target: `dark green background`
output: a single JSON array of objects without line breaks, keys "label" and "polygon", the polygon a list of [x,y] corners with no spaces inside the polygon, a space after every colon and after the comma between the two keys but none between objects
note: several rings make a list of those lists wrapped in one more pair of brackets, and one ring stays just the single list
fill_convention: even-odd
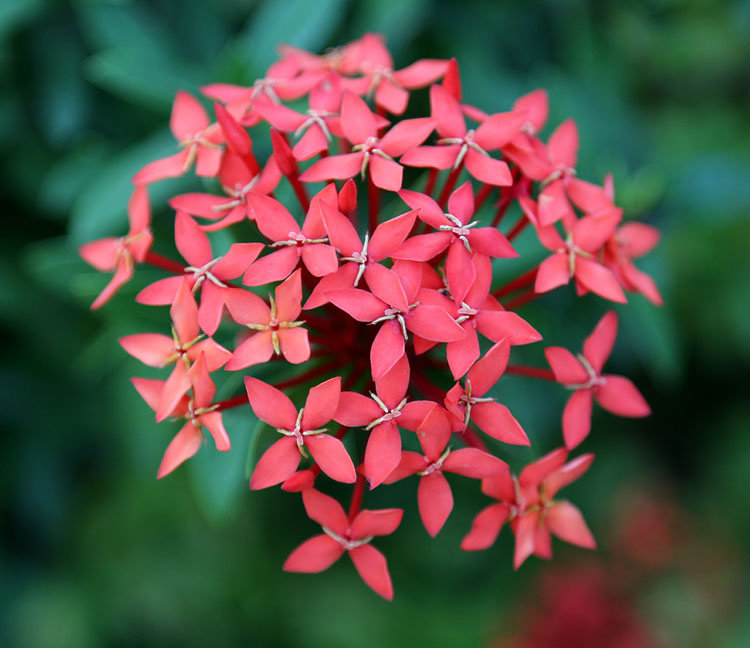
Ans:
[{"label": "dark green background", "polygon": [[[127,379],[148,374],[115,343],[122,334],[163,328],[163,311],[136,306],[131,298],[155,273],[142,275],[103,310],[92,314],[87,306],[106,280],[77,259],[75,248],[90,238],[123,233],[130,177],[144,162],[174,150],[166,125],[173,93],[213,81],[250,83],[275,59],[275,45],[284,41],[318,51],[374,30],[385,34],[398,68],[420,57],[458,57],[467,101],[490,111],[507,110],[515,97],[540,86],[550,91],[551,126],[572,115],[581,129],[580,176],[597,182],[611,169],[625,214],[657,225],[663,232],[662,244],[638,265],[655,276],[667,304],[659,310],[636,295],[620,312],[621,332],[609,369],[632,376],[654,408],[653,417],[635,422],[596,412],[592,437],[581,448],[599,455],[590,473],[567,493],[582,509],[602,547],[594,559],[607,566],[612,554],[612,526],[629,488],[677,503],[684,521],[676,551],[682,558],[628,594],[641,620],[668,646],[750,646],[743,554],[750,539],[750,408],[746,399],[750,356],[750,285],[747,262],[750,239],[750,4],[741,1],[539,2],[384,0],[122,2],[3,0],[0,7],[0,126],[3,223],[0,260],[1,404],[4,444],[1,465],[0,645],[25,647],[156,646],[470,646],[499,641],[518,626],[518,601],[534,598],[535,580],[549,567],[534,559],[514,574],[508,530],[490,551],[469,555],[456,549],[473,516],[486,501],[469,480],[455,479],[456,510],[437,540],[428,539],[417,518],[414,483],[378,490],[365,505],[406,507],[405,521],[398,533],[377,543],[388,556],[397,596],[388,605],[364,587],[346,560],[320,576],[287,575],[280,568],[285,556],[317,527],[304,516],[299,498],[275,490],[249,494],[243,472],[252,425],[244,408],[230,414],[235,451],[225,458],[206,448],[190,464],[158,484],[153,478],[173,425],[156,426]],[[506,377],[499,392],[535,440],[533,450],[509,455],[517,466],[558,444],[563,389]],[[608,306],[594,296],[574,303],[564,289],[523,311],[550,343],[576,347]],[[153,188],[157,230],[168,231],[169,215],[158,205],[185,184],[177,180]],[[590,556],[557,542],[556,561],[572,565]],[[694,554],[711,556],[710,577],[696,580]],[[542,364],[541,345],[537,345],[528,362]]]}]

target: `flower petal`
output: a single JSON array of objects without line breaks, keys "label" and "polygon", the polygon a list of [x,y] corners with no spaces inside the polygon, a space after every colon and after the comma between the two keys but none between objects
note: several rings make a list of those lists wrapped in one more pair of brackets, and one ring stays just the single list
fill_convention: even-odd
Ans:
[{"label": "flower petal", "polygon": [[342,545],[326,534],[321,534],[307,540],[293,551],[286,560],[283,566],[283,571],[302,573],[318,573],[324,571],[339,559],[344,552]]},{"label": "flower petal", "polygon": [[443,474],[439,470],[421,477],[418,489],[418,502],[421,519],[429,535],[433,537],[442,529],[453,508],[453,496],[448,482]]}]

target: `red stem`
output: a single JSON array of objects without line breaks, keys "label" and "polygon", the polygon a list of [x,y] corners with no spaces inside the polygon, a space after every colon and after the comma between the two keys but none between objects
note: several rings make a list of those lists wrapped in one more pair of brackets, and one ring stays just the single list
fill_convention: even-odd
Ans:
[{"label": "red stem", "polygon": [[444,209],[446,202],[458,179],[464,167],[463,159],[458,167],[451,171],[447,178],[437,202],[442,209]]},{"label": "red stem", "polygon": [[506,368],[505,373],[509,374],[533,377],[545,380],[552,381],[556,381],[554,374],[551,370],[547,369],[517,365],[508,365]]},{"label": "red stem", "polygon": [[499,299],[520,289],[535,281],[536,276],[538,271],[538,267],[535,267],[497,289],[492,294],[494,297]]},{"label": "red stem", "polygon": [[365,478],[362,474],[358,473],[356,482],[354,488],[348,514],[350,524],[359,512],[361,507],[364,491]]},{"label": "red stem", "polygon": [[525,228],[528,225],[529,221],[525,214],[521,214],[521,216],[519,220],[506,236],[509,242],[511,241],[519,235]]},{"label": "red stem", "polygon": [[165,270],[172,273],[181,274],[185,273],[185,267],[179,263],[166,257],[151,251],[146,254],[146,256],[143,263]]},{"label": "red stem", "polygon": [[298,173],[298,169],[296,169],[296,173],[293,175],[286,176],[290,183],[304,213],[306,213],[309,208],[309,199],[305,188],[299,179]]},{"label": "red stem", "polygon": [[429,170],[427,182],[425,186],[424,193],[429,196],[432,197],[439,174],[439,169],[432,168]]},{"label": "red stem", "polygon": [[486,444],[477,434],[472,428],[467,427],[466,429],[459,433],[460,438],[469,446],[479,449],[490,454],[491,454]]},{"label": "red stem", "polygon": [[495,187],[495,186],[485,183],[477,194],[475,200],[475,212],[479,211],[479,210],[490,194]]},{"label": "red stem", "polygon": [[533,300],[539,296],[539,294],[535,292],[533,287],[526,292],[522,294],[510,301],[505,304],[505,308],[508,310],[514,310],[527,303]]}]

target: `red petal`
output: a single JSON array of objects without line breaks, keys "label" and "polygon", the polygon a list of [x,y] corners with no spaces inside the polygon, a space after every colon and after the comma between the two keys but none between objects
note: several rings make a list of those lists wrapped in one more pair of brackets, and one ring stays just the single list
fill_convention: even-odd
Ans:
[{"label": "red petal", "polygon": [[469,325],[463,325],[466,334],[463,339],[448,343],[447,348],[447,360],[454,379],[458,380],[466,373],[475,361],[479,358],[480,352],[478,338],[475,329]]},{"label": "red petal", "polygon": [[376,392],[378,396],[389,408],[394,409],[402,400],[405,397],[409,382],[410,376],[410,369],[408,358],[404,355],[389,371],[376,382]]},{"label": "red petal", "polygon": [[297,161],[305,161],[328,150],[329,142],[320,126],[316,124],[312,124],[305,132],[299,140],[292,148],[292,154]]},{"label": "red petal", "polygon": [[256,333],[241,343],[234,352],[231,359],[226,366],[226,370],[231,371],[235,371],[266,362],[271,358],[274,352],[272,341],[272,335],[270,331],[261,331]]},{"label": "red petal", "polygon": [[613,208],[613,204],[602,187],[576,178],[570,178],[567,185],[566,190],[569,197],[580,209],[587,213],[592,213]]},{"label": "red petal", "polygon": [[576,458],[550,474],[544,481],[545,491],[548,498],[553,498],[559,490],[581,477],[587,471],[594,459],[594,454],[588,453]]},{"label": "red petal", "polygon": [[334,377],[310,389],[305,403],[302,424],[302,430],[312,430],[320,428],[331,420],[337,411],[341,389],[341,377]]},{"label": "red petal", "polygon": [[482,402],[473,406],[471,410],[471,420],[484,432],[490,436],[505,443],[517,445],[530,445],[528,438],[522,427],[512,415],[506,406],[496,402]]},{"label": "red petal", "polygon": [[393,471],[399,464],[401,457],[401,438],[400,433],[395,423],[390,421],[378,425],[373,428],[368,439],[364,460],[364,474],[368,481],[371,489],[381,484]]},{"label": "red petal", "polygon": [[110,237],[83,244],[78,251],[80,256],[89,264],[98,270],[104,272],[110,272],[114,270],[117,264],[118,257],[118,253],[122,245],[122,240],[118,238]]},{"label": "red petal", "polygon": [[310,519],[327,528],[339,535],[343,536],[346,532],[349,526],[349,522],[346,514],[340,503],[335,499],[316,490],[311,488],[302,492],[303,503],[307,514]]},{"label": "red petal", "polygon": [[429,462],[424,456],[418,453],[409,451],[402,451],[401,459],[397,467],[383,483],[390,484],[411,476],[420,471],[425,470]]},{"label": "red petal", "polygon": [[503,525],[507,519],[509,514],[508,506],[504,504],[493,504],[482,510],[474,519],[471,530],[464,538],[461,543],[461,549],[467,551],[476,551],[486,549],[493,545]]},{"label": "red petal", "polygon": [[132,184],[149,184],[167,178],[174,177],[178,177],[184,174],[187,170],[186,165],[189,159],[190,150],[188,146],[178,153],[149,163],[139,170],[132,179]]},{"label": "red petal", "polygon": [[543,293],[568,283],[570,279],[570,273],[568,257],[566,253],[557,253],[550,256],[541,262],[536,276],[534,288],[536,293]]},{"label": "red petal", "polygon": [[267,196],[252,194],[248,194],[247,200],[248,207],[262,234],[274,242],[289,240],[293,236],[301,232],[301,228],[286,208],[277,201]]},{"label": "red petal", "polygon": [[267,324],[270,320],[270,309],[264,300],[249,291],[238,288],[231,288],[223,292],[224,300],[232,317],[237,323],[242,325],[255,324]]},{"label": "red petal", "polygon": [[243,277],[243,284],[250,286],[258,286],[285,279],[290,275],[297,265],[299,260],[299,255],[298,248],[293,246],[286,246],[263,257],[251,265]]},{"label": "red petal", "polygon": [[250,482],[250,489],[255,490],[267,488],[278,484],[286,480],[296,471],[301,456],[294,438],[285,436],[271,445],[261,457],[254,469]]},{"label": "red petal", "polygon": [[407,91],[388,80],[382,80],[378,85],[375,95],[375,103],[378,107],[382,107],[388,112],[395,115],[401,115],[405,110],[408,103],[409,93]]},{"label": "red petal", "polygon": [[351,526],[351,538],[364,538],[372,536],[380,536],[389,535],[395,532],[401,522],[403,515],[403,510],[392,508],[391,509],[371,510],[362,510],[354,519]]},{"label": "red petal", "polygon": [[587,216],[577,221],[574,225],[572,230],[575,243],[578,247],[595,255],[600,249],[612,236],[621,219],[621,210],[617,209],[611,209],[603,213]]},{"label": "red petal", "polygon": [[321,206],[322,217],[329,239],[335,248],[345,256],[350,256],[355,252],[361,252],[363,244],[350,220],[339,211],[322,201]]},{"label": "red petal", "polygon": [[198,322],[198,313],[197,306],[188,281],[184,278],[182,283],[178,289],[173,303],[170,309],[170,315],[179,339],[182,344],[192,342],[200,333],[200,328]]},{"label": "red petal", "polygon": [[578,389],[573,394],[568,401],[564,409],[562,421],[564,439],[567,449],[573,449],[578,445],[588,436],[591,426],[592,400],[592,393],[591,389]]},{"label": "red petal", "polygon": [[212,271],[214,275],[221,279],[235,279],[245,272],[250,265],[257,259],[264,246],[260,243],[235,243],[230,248],[228,252],[213,266]]},{"label": "red petal", "polygon": [[130,379],[139,394],[153,411],[155,411],[160,400],[164,385],[164,381],[160,380],[147,379],[134,377]]},{"label": "red petal", "polygon": [[360,173],[364,154],[361,150],[360,152],[338,155],[332,155],[318,160],[303,173],[301,174],[299,179],[304,182],[314,182],[325,181],[335,179],[345,180],[353,177]]},{"label": "red petal", "polygon": [[405,88],[412,89],[425,87],[439,80],[446,72],[449,62],[445,60],[431,59],[421,59],[398,71],[395,71],[392,75],[395,81]]},{"label": "red petal", "polygon": [[209,120],[205,110],[199,101],[189,93],[179,90],[176,94],[173,104],[170,120],[170,128],[175,138],[179,141],[190,139],[196,134],[206,129],[209,125]]},{"label": "red petal", "polygon": [[545,519],[547,526],[552,533],[561,539],[572,544],[586,548],[592,549],[596,548],[596,543],[578,508],[567,502],[560,502],[548,508]]},{"label": "red petal", "polygon": [[324,571],[339,559],[344,552],[342,545],[324,533],[306,541],[292,552],[283,565],[283,570],[288,572],[309,573],[316,573]]},{"label": "red petal", "polygon": [[398,192],[402,187],[403,167],[395,161],[384,158],[378,155],[372,155],[369,162],[369,170],[371,179],[374,185],[379,188],[388,191]]},{"label": "red petal", "polygon": [[380,380],[401,358],[405,354],[404,338],[400,327],[394,319],[383,323],[374,340],[370,352],[370,360],[372,377],[374,381]]},{"label": "red petal", "polygon": [[285,359],[292,364],[300,364],[307,361],[310,357],[310,348],[308,335],[308,331],[303,328],[283,328],[278,331],[278,337],[282,353]]},{"label": "red petal", "polygon": [[215,102],[214,109],[218,123],[226,141],[228,148],[234,153],[241,156],[245,156],[252,153],[252,146],[250,138],[247,132],[221,104]]},{"label": "red petal", "polygon": [[454,165],[461,148],[459,144],[452,145],[430,146],[421,146],[413,149],[407,152],[401,157],[400,162],[403,165],[415,167],[427,167],[444,170],[450,168]]},{"label": "red petal", "polygon": [[359,393],[345,391],[340,394],[338,407],[333,418],[337,422],[348,427],[362,427],[382,416],[383,412],[373,400]]},{"label": "red petal", "polygon": [[381,139],[378,147],[390,156],[396,158],[415,148],[424,142],[433,130],[436,124],[434,119],[428,118],[415,118],[401,121],[391,128]]},{"label": "red petal", "polygon": [[305,265],[312,275],[317,277],[321,277],[335,272],[338,267],[338,259],[334,247],[326,244],[305,244],[301,250],[302,259]]},{"label": "red petal", "polygon": [[463,338],[466,334],[463,328],[444,310],[439,306],[421,305],[410,310],[405,320],[407,329],[425,339],[440,342],[452,342]]},{"label": "red petal", "polygon": [[387,600],[392,600],[393,596],[393,589],[385,558],[383,554],[369,544],[365,544],[349,551],[349,555],[355,567],[365,583],[380,596]]},{"label": "red petal", "polygon": [[431,260],[446,249],[453,239],[453,235],[448,232],[435,232],[414,236],[408,239],[400,246],[395,250],[390,253],[391,259],[409,260],[417,262],[423,262]]},{"label": "red petal", "polygon": [[421,478],[418,489],[418,500],[420,515],[428,534],[433,537],[440,531],[453,508],[453,496],[449,485],[443,474],[439,471],[435,471]]},{"label": "red petal", "polygon": [[568,453],[565,448],[557,448],[524,468],[519,475],[519,483],[521,487],[534,486],[539,485],[543,479],[563,465],[567,459]]},{"label": "red petal", "polygon": [[213,412],[201,415],[199,418],[200,422],[209,430],[218,451],[229,451],[231,448],[231,442],[223,424],[222,416],[220,412]]},{"label": "red petal", "polygon": [[487,151],[498,149],[505,145],[515,138],[520,132],[523,125],[528,119],[528,114],[523,111],[512,111],[514,112],[497,113],[490,116],[477,128],[475,135],[475,140],[480,147]]},{"label": "red petal", "polygon": [[498,475],[488,478],[482,480],[481,492],[500,501],[513,502],[516,498],[515,485],[510,472],[503,472]]},{"label": "red petal", "polygon": [[470,255],[462,242],[458,240],[454,240],[450,245],[445,265],[445,269],[446,277],[453,300],[457,303],[463,302],[467,293],[474,283],[476,276],[476,271]]},{"label": "red petal", "polygon": [[435,200],[424,194],[409,190],[401,190],[398,195],[412,209],[419,210],[418,215],[422,221],[437,229],[444,225],[451,225],[450,221],[446,218],[443,211]]},{"label": "red petal", "polygon": [[452,431],[449,419],[444,410],[437,404],[427,401],[431,406],[419,424],[416,431],[418,440],[427,459],[431,462],[437,461],[444,451],[447,445],[450,440]]},{"label": "red petal", "polygon": [[148,286],[139,292],[136,296],[136,302],[149,305],[167,305],[173,302],[178,289],[182,282],[183,276],[174,276],[159,280]]},{"label": "red petal", "polygon": [[476,252],[497,258],[512,258],[520,256],[505,236],[497,229],[490,227],[470,229],[468,236],[470,247]]},{"label": "red petal", "polygon": [[379,261],[389,256],[391,252],[400,246],[404,241],[413,227],[417,214],[417,210],[411,210],[403,214],[378,225],[373,233],[369,242],[368,251],[368,256],[371,261]]},{"label": "red petal", "polygon": [[651,226],[636,222],[629,222],[621,226],[616,235],[619,242],[625,246],[628,255],[635,258],[645,255],[656,246],[660,238],[660,234],[659,230]]},{"label": "red petal", "polygon": [[370,322],[382,316],[389,305],[384,302],[365,290],[352,288],[351,289],[331,291],[325,294],[331,302],[360,322]]},{"label": "red petal", "polygon": [[609,356],[613,348],[617,333],[618,321],[615,311],[608,311],[600,320],[593,331],[585,340],[583,346],[583,354],[597,373],[601,373],[601,369]]},{"label": "red petal", "polygon": [[555,379],[560,383],[568,385],[583,384],[587,382],[589,378],[588,372],[586,370],[570,351],[561,347],[549,347],[544,350],[546,358],[555,375]]},{"label": "red petal", "polygon": [[437,119],[437,130],[441,138],[462,138],[466,133],[466,127],[460,105],[456,99],[444,88],[433,84],[430,89],[431,116]]},{"label": "red petal", "polygon": [[503,339],[492,346],[480,360],[468,371],[467,382],[471,384],[471,390],[472,396],[481,397],[485,395],[495,384],[503,374],[507,366],[510,352],[510,341]]},{"label": "red petal", "polygon": [[189,370],[187,374],[192,384],[194,391],[194,404],[196,409],[208,407],[212,402],[216,392],[216,388],[213,382],[210,378],[207,368],[205,354],[201,353],[198,358]]},{"label": "red petal", "polygon": [[476,317],[478,331],[491,340],[497,341],[507,337],[511,345],[522,345],[531,343],[541,340],[542,336],[527,322],[517,314],[509,311],[494,311],[482,310]]},{"label": "red petal", "polygon": [[275,288],[275,296],[277,309],[276,314],[277,319],[282,322],[293,321],[300,314],[302,297],[301,270],[298,269],[281,284]]},{"label": "red petal", "polygon": [[171,415],[184,395],[187,393],[191,386],[191,382],[187,375],[187,368],[182,360],[178,359],[172,372],[165,383],[159,405],[156,411],[156,421],[159,423]]},{"label": "red petal", "polygon": [[398,275],[392,270],[380,264],[375,263],[367,265],[364,275],[371,292],[378,298],[389,305],[403,312],[408,311],[409,305],[406,295],[402,286]]},{"label": "red petal", "polygon": [[175,226],[175,243],[182,256],[187,260],[189,265],[199,268],[211,261],[213,257],[210,243],[208,237],[188,214],[178,211],[176,215]]},{"label": "red petal", "polygon": [[322,471],[332,479],[345,483],[354,483],[356,479],[356,472],[353,464],[342,442],[338,439],[327,434],[319,434],[305,437],[305,445]]},{"label": "red petal", "polygon": [[196,160],[196,166],[195,171],[197,175],[204,177],[215,177],[218,173],[220,169],[223,153],[223,149],[220,149],[199,145],[197,149]]},{"label": "red petal", "polygon": [[619,284],[611,271],[598,263],[589,259],[578,256],[576,259],[575,270],[575,274],[576,280],[581,282],[588,289],[606,299],[619,303],[626,303],[627,300]]},{"label": "red petal", "polygon": [[548,103],[548,96],[546,90],[538,89],[527,94],[517,99],[513,106],[514,111],[527,111],[527,119],[536,131],[540,131],[546,122],[549,108]]},{"label": "red petal", "polygon": [[508,470],[508,464],[488,453],[475,448],[463,448],[451,452],[443,464],[443,470],[476,479],[488,478]]},{"label": "red petal", "polygon": [[574,120],[568,119],[559,126],[551,135],[548,141],[548,149],[550,157],[555,164],[561,164],[567,167],[575,167],[577,159],[578,144],[578,134],[577,127]]},{"label": "red petal", "polygon": [[523,563],[534,552],[534,541],[537,523],[538,523],[538,513],[530,513],[517,518],[518,521],[513,529],[515,534],[514,569],[518,569]]},{"label": "red petal", "polygon": [[168,446],[163,457],[157,473],[157,480],[170,473],[186,460],[195,455],[200,448],[202,440],[198,429],[189,420],[181,429]]},{"label": "red petal", "polygon": [[158,367],[162,367],[167,359],[174,354],[174,341],[169,337],[159,334],[153,334],[148,333],[126,336],[117,340],[125,351],[145,364],[149,366]]},{"label": "red petal", "polygon": [[348,90],[344,90],[342,98],[341,111],[341,126],[345,137],[353,144],[363,144],[368,138],[377,136],[377,129],[374,116],[365,102],[360,97]]},{"label": "red petal", "polygon": [[603,377],[607,382],[595,389],[595,396],[598,403],[606,410],[619,416],[630,417],[641,417],[648,416],[651,412],[650,407],[633,383],[629,379],[619,376],[607,375]]},{"label": "red petal", "polygon": [[294,430],[297,416],[297,411],[292,402],[283,392],[255,378],[247,376],[244,381],[250,404],[256,416],[276,429]]},{"label": "red petal", "polygon": [[484,155],[470,148],[465,157],[465,163],[467,171],[475,178],[482,182],[496,186],[503,186],[507,187],[511,186],[513,182],[510,170],[506,162],[502,160],[498,160],[488,155]]}]

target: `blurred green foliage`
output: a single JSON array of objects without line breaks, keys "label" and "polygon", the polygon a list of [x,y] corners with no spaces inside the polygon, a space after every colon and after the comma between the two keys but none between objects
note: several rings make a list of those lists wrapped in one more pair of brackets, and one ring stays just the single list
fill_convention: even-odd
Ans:
[{"label": "blurred green foliage", "polygon": [[[750,541],[750,509],[743,500],[750,487],[750,408],[746,400],[750,344],[750,285],[747,260],[750,241],[750,4],[738,0],[559,1],[525,2],[406,0],[167,1],[4,0],[0,6],[0,141],[5,226],[0,245],[1,408],[5,442],[0,473],[3,535],[0,547],[0,645],[24,648],[233,645],[284,646],[478,645],[513,625],[513,604],[535,578],[539,562],[512,573],[509,532],[488,552],[464,555],[456,546],[485,500],[467,480],[456,480],[456,510],[438,539],[430,541],[418,522],[413,482],[368,494],[367,507],[408,503],[403,528],[378,544],[388,556],[397,591],[394,604],[385,604],[364,587],[345,560],[318,577],[282,574],[282,559],[316,527],[304,517],[299,499],[277,491],[249,494],[245,477],[247,448],[262,436],[247,410],[228,421],[236,450],[224,456],[205,449],[187,466],[157,485],[152,478],[173,427],[156,424],[127,379],[147,372],[119,349],[117,336],[162,327],[163,314],[132,302],[136,289],[157,275],[146,272],[99,313],[87,308],[105,280],[77,258],[75,249],[88,239],[123,232],[131,175],[145,162],[172,150],[167,124],[173,93],[209,82],[251,83],[275,59],[274,45],[284,42],[319,51],[372,31],[384,32],[398,68],[420,57],[459,58],[466,101],[489,110],[506,110],[517,96],[539,86],[550,90],[552,125],[572,115],[581,131],[580,175],[596,181],[611,169],[626,217],[646,220],[663,229],[663,243],[640,264],[657,278],[667,305],[658,310],[636,296],[621,310],[621,335],[610,367],[633,377],[655,409],[648,421],[626,421],[598,413],[586,447],[599,455],[586,480],[570,488],[607,553],[607,531],[616,513],[614,493],[624,484],[665,485],[708,533],[706,541],[739,553]],[[737,622],[744,602],[741,589],[721,607],[696,602],[682,634],[667,631],[690,599],[680,584],[644,602],[668,645],[750,646],[750,628]],[[536,441],[534,451],[508,455],[523,462],[558,443],[562,390],[506,377],[501,394]],[[572,309],[566,296],[552,295],[527,311],[550,344],[578,345],[606,306],[591,296]],[[164,200],[187,182],[178,179],[152,188],[158,228],[168,231]],[[557,559],[575,560],[582,551],[556,545]],[[541,348],[529,351],[530,362],[542,363]]]}]

